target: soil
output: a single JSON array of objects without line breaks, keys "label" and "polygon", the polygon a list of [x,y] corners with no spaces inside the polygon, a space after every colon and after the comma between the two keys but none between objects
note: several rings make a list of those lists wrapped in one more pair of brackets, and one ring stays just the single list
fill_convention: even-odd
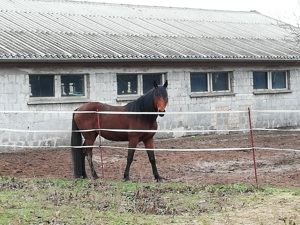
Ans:
[{"label": "soil", "polygon": [[[245,184],[256,185],[253,156],[249,134],[229,134],[227,135],[216,135],[189,137],[155,141],[155,147],[162,149],[170,149],[167,151],[156,151],[156,157],[157,165],[160,175],[165,178],[164,182],[171,182],[203,185],[216,184]],[[255,156],[258,185],[263,186],[269,185],[278,187],[291,188],[300,188],[300,133],[288,131],[286,132],[255,132],[254,136]],[[18,178],[62,178],[73,179],[73,173],[70,149],[64,149],[43,148],[32,150],[25,150],[8,153],[0,153],[0,176],[12,176]],[[117,181],[122,181],[126,162],[127,151],[125,150],[127,143],[123,142],[104,142],[103,145],[108,146],[118,146],[125,149],[106,148],[102,148],[103,158],[103,179],[99,148],[94,149],[94,164],[101,179]],[[130,176],[132,182],[155,182],[147,155],[145,151],[136,151],[134,161],[131,167]],[[220,149],[222,148],[246,148],[250,150],[238,150],[222,151],[218,150],[210,151],[195,151],[195,149]],[[185,149],[185,151],[174,151],[179,149]],[[267,148],[276,148],[272,150]],[[186,149],[194,149],[189,151]]]}]

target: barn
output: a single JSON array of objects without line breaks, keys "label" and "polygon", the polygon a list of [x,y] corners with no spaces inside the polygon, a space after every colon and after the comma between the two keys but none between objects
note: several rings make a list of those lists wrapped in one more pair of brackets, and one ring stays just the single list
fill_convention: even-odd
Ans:
[{"label": "barn", "polygon": [[[300,46],[296,36],[298,28],[284,23],[254,11],[228,11],[181,8],[113,4],[66,0],[2,0],[0,10],[0,151],[23,146],[57,146],[69,144],[70,133],[65,131],[71,129],[71,112],[84,102],[99,101],[114,105],[123,105],[146,93],[152,86],[155,79],[159,84],[168,79],[169,104],[166,111],[174,113],[159,119],[159,129],[170,131],[156,134],[158,138],[176,137],[193,133],[187,131],[196,131],[211,132],[221,130],[242,130],[248,128],[247,109],[258,110],[299,110],[300,96]],[[287,113],[258,113],[253,116],[254,126],[267,128],[282,127],[297,127],[300,121],[299,116],[292,112]]]}]

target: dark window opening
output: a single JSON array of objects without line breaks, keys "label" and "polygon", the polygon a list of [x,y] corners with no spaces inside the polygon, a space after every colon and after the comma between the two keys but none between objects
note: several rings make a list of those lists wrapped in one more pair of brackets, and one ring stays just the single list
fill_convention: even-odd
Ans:
[{"label": "dark window opening", "polygon": [[284,71],[275,71],[273,72],[272,73],[272,88],[275,89],[283,89],[287,88],[286,81],[286,72]]},{"label": "dark window opening", "polygon": [[137,75],[117,75],[117,93],[118,95],[133,94],[137,94],[138,90],[137,89],[137,84],[138,82]]},{"label": "dark window opening", "polygon": [[61,96],[83,96],[85,95],[84,90],[84,75],[61,75]]},{"label": "dark window opening", "polygon": [[268,76],[267,72],[257,71],[255,72],[253,72],[253,88],[256,89],[268,89]]},{"label": "dark window opening", "polygon": [[54,95],[54,75],[29,75],[29,82],[31,90],[31,97],[53,97]]},{"label": "dark window opening", "polygon": [[158,85],[161,85],[161,74],[145,74],[147,75],[143,75],[143,94],[147,93],[150,90],[154,87],[154,82],[155,80]]},{"label": "dark window opening", "polygon": [[190,75],[191,81],[191,91],[194,92],[206,92],[208,91],[208,87],[207,76],[209,76],[205,73],[195,73]]},{"label": "dark window opening", "polygon": [[225,91],[229,90],[228,77],[228,73],[212,73],[212,90],[215,91]]}]

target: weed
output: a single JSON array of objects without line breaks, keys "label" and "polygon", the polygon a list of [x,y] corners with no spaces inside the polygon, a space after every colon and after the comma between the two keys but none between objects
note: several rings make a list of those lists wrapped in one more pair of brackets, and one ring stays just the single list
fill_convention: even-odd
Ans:
[{"label": "weed", "polygon": [[[246,223],[263,224],[278,223],[278,220],[287,225],[299,224],[299,212],[300,196],[298,190],[277,189],[272,187],[259,188],[240,184],[226,186],[222,185],[204,186],[177,184],[159,183],[148,184],[140,183],[99,181],[89,180],[29,179],[16,179],[9,177],[0,177],[0,224],[148,224],[220,224],[228,223],[241,224]],[[277,221],[270,221],[270,212],[274,214],[273,218],[277,217]],[[272,204],[272,209],[264,210]],[[249,221],[245,222],[246,217]]]}]

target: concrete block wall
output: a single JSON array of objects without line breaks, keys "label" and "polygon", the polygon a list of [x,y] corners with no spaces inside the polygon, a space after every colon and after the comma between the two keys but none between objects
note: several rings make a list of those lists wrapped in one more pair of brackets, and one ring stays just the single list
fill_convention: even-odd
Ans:
[{"label": "concrete block wall", "polygon": [[[271,113],[255,112],[255,110],[292,110],[299,109],[300,101],[300,94],[299,90],[300,82],[300,77],[299,68],[281,68],[290,70],[290,85],[291,93],[262,94],[258,95],[253,94],[252,68],[237,68],[233,70],[233,82],[232,86],[234,95],[224,96],[214,96],[190,98],[189,72],[176,71],[168,73],[168,78],[170,81],[169,93],[170,99],[169,104],[172,111],[177,112],[189,112],[206,111],[210,112],[217,111],[245,111],[240,113],[225,113],[209,114],[166,116],[162,127],[166,129],[171,128],[183,131],[179,135],[188,135],[194,133],[185,133],[184,130],[230,130],[249,129],[248,107],[252,110],[251,116],[253,126],[259,128],[300,127],[300,113]],[[224,71],[230,71],[233,69],[227,68],[223,68]],[[270,68],[258,68],[264,70],[270,70]],[[176,136],[176,134],[169,133],[170,136]],[[224,133],[219,131],[215,133]],[[205,133],[212,133],[210,132],[202,132]]]},{"label": "concrete block wall", "polygon": [[[216,133],[224,133],[229,130],[249,129],[247,110],[249,106],[253,110],[252,114],[253,126],[258,127],[268,128],[285,127],[298,127],[300,123],[299,113],[258,113],[254,110],[299,109],[300,101],[300,68],[290,68],[290,82],[291,93],[254,95],[252,87],[252,73],[250,68],[221,68],[222,70],[233,71],[233,81],[232,86],[234,95],[201,97],[190,97],[190,72],[194,68],[162,68],[166,72],[169,82],[168,90],[169,96],[169,103],[167,107],[167,112],[180,112],[176,114],[170,114],[158,119],[159,129],[174,130],[167,133],[157,133],[156,138],[168,138],[189,135]],[[93,101],[99,101],[115,105],[123,105],[128,102],[117,102],[117,86],[116,73],[133,72],[153,72],[162,71],[161,68],[132,68],[128,69],[118,68],[95,68],[91,69],[81,68],[70,68],[58,69],[51,68],[35,69],[13,68],[0,68],[0,112],[0,145],[41,146],[53,146],[70,145],[72,111],[83,103],[65,103],[28,105],[29,95],[29,73],[37,72],[46,73],[50,71],[60,73],[89,73],[88,85],[89,99]],[[182,112],[200,112],[225,111],[230,113],[203,114],[186,114]],[[69,111],[69,113],[31,113],[37,111]],[[1,129],[29,130],[27,132],[21,132],[1,131]],[[20,149],[0,146],[0,151]],[[6,113],[2,111],[23,111],[22,113]],[[185,132],[188,130],[202,130],[202,132]],[[233,111],[245,111],[241,113],[231,113]]]}]

